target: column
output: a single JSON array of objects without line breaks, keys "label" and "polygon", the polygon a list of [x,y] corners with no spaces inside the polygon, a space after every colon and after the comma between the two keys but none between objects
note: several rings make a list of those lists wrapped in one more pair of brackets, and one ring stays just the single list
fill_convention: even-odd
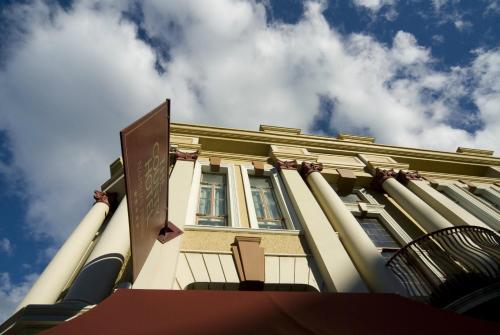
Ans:
[{"label": "column", "polygon": [[385,170],[377,168],[375,172],[374,181],[375,186],[386,191],[400,206],[412,216],[427,233],[430,233],[435,231],[454,226],[426,203],[397,180],[396,177],[404,183],[410,180],[419,178],[418,174],[410,172],[405,173],[401,171],[399,175],[393,170]]},{"label": "column", "polygon": [[[176,151],[176,162],[172,172],[169,178],[169,207],[168,220],[175,224],[179,229],[183,229],[192,205],[196,204],[196,199],[190,199],[190,195],[198,196],[198,185],[192,185],[193,176],[195,163],[198,156],[197,153],[188,153]],[[180,248],[181,236],[171,240],[164,244],[156,241],[141,271],[133,284],[133,289],[172,289],[175,278],[177,264]]]},{"label": "column", "polygon": [[18,307],[17,310],[29,304],[52,304],[56,302],[61,293],[73,276],[79,269],[84,260],[83,259],[92,241],[105,219],[110,207],[107,195],[103,192],[95,191],[94,195],[95,203],[73,232],[52,259]]},{"label": "column", "polygon": [[130,243],[128,215],[126,196],[124,196],[121,201],[87,260],[85,264],[73,283],[63,301],[76,301],[91,305],[99,303],[112,293],[118,275],[130,250]]},{"label": "column", "polygon": [[371,291],[381,293],[398,293],[403,294],[405,290],[387,267],[377,248],[352,214],[344,204],[342,200],[332,188],[320,172],[322,169],[322,164],[302,162],[301,173],[303,177],[309,185],[314,195],[320,204],[334,229],[338,232],[340,239]]},{"label": "column", "polygon": [[309,246],[320,271],[328,291],[337,292],[367,292],[367,289],[361,277],[327,218],[311,192],[297,170],[297,163],[288,161],[284,162],[278,160],[277,165],[298,216],[301,222]]},{"label": "column", "polygon": [[428,182],[423,180],[414,179],[408,181],[407,186],[410,190],[419,196],[425,202],[449,221],[456,226],[463,225],[471,225],[491,229],[491,228],[459,205],[432,187]]}]

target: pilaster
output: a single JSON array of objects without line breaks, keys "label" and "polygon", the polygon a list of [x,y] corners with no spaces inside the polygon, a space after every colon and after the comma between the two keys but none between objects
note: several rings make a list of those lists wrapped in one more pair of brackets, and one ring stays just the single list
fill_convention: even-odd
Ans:
[{"label": "pilaster", "polygon": [[[197,185],[192,185],[195,163],[198,156],[197,152],[186,152],[176,151],[176,163],[169,178],[169,207],[168,220],[175,224],[178,229],[183,230],[188,216],[188,212],[196,209],[191,207],[196,201],[198,194],[198,189]],[[182,236],[179,236],[163,244],[158,241],[154,244],[147,260],[133,285],[133,289],[171,289],[174,283],[177,264]]]}]

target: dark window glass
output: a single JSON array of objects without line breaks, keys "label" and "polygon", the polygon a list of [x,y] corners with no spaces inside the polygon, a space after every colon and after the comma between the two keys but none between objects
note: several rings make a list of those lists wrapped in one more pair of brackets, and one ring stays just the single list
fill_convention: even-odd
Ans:
[{"label": "dark window glass", "polygon": [[351,193],[350,194],[340,195],[339,193],[339,196],[345,204],[346,203],[353,203],[362,202],[362,200],[357,193]]},{"label": "dark window glass", "polygon": [[362,218],[356,217],[361,226],[368,235],[376,247],[383,248],[398,248],[400,247],[396,240],[394,239],[382,224],[379,219],[375,218],[367,217]]}]

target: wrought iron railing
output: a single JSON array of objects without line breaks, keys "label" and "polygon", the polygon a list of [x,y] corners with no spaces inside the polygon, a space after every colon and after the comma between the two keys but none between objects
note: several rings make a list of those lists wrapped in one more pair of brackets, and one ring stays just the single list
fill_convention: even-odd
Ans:
[{"label": "wrought iron railing", "polygon": [[410,295],[423,300],[437,307],[444,307],[463,297],[500,282],[500,236],[491,230],[474,226],[458,226],[440,230],[418,238],[402,248],[387,262],[387,266],[393,271],[405,287]]}]

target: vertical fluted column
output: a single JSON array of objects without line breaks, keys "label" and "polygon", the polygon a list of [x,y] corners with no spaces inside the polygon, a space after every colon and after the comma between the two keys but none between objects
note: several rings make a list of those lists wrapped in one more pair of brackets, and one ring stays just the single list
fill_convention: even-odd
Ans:
[{"label": "vertical fluted column", "polygon": [[128,215],[126,196],[124,196],[103,232],[99,240],[89,256],[85,264],[73,283],[63,301],[78,301],[87,304],[98,304],[110,294],[114,288],[115,282],[130,249],[130,243]]},{"label": "vertical fluted column", "polygon": [[[375,172],[374,181],[375,186],[380,188],[387,192],[402,208],[410,214],[427,233],[430,233],[435,231],[454,226],[426,203],[396,179],[398,175],[394,170],[385,170],[377,168]],[[405,174],[401,173],[399,178],[403,183],[407,180],[418,178],[416,174]]]},{"label": "vertical fluted column", "polygon": [[[198,189],[198,185],[192,185],[193,176],[195,163],[198,156],[197,153],[187,153],[176,151],[176,162],[172,172],[169,178],[169,207],[168,220],[175,224],[179,229],[183,229],[190,209],[190,200],[195,201],[195,199],[190,199],[191,194],[197,194]],[[171,289],[175,278],[176,269],[180,248],[181,237],[177,237],[164,244],[156,241],[141,271],[133,284],[133,289]]]},{"label": "vertical fluted column", "polygon": [[362,279],[327,218],[311,192],[297,170],[297,166],[296,162],[287,162],[277,161],[277,167],[280,172],[295,209],[300,220],[309,246],[320,271],[328,291],[339,292],[366,292],[367,289]]},{"label": "vertical fluted column", "polygon": [[74,274],[78,270],[89,247],[96,234],[104,221],[109,211],[109,203],[107,195],[103,192],[95,191],[94,195],[95,203],[73,232],[68,238],[55,255],[42,273],[26,296],[16,309],[19,309],[30,304],[51,304],[55,303],[59,296]]},{"label": "vertical fluted column", "polygon": [[301,168],[301,173],[303,177],[309,185],[314,195],[320,204],[333,227],[338,233],[341,241],[358,269],[368,285],[373,292],[388,293],[405,293],[404,289],[387,267],[377,248],[352,214],[347,208],[341,199],[321,174],[320,172],[322,168],[320,164],[303,162]]}]

